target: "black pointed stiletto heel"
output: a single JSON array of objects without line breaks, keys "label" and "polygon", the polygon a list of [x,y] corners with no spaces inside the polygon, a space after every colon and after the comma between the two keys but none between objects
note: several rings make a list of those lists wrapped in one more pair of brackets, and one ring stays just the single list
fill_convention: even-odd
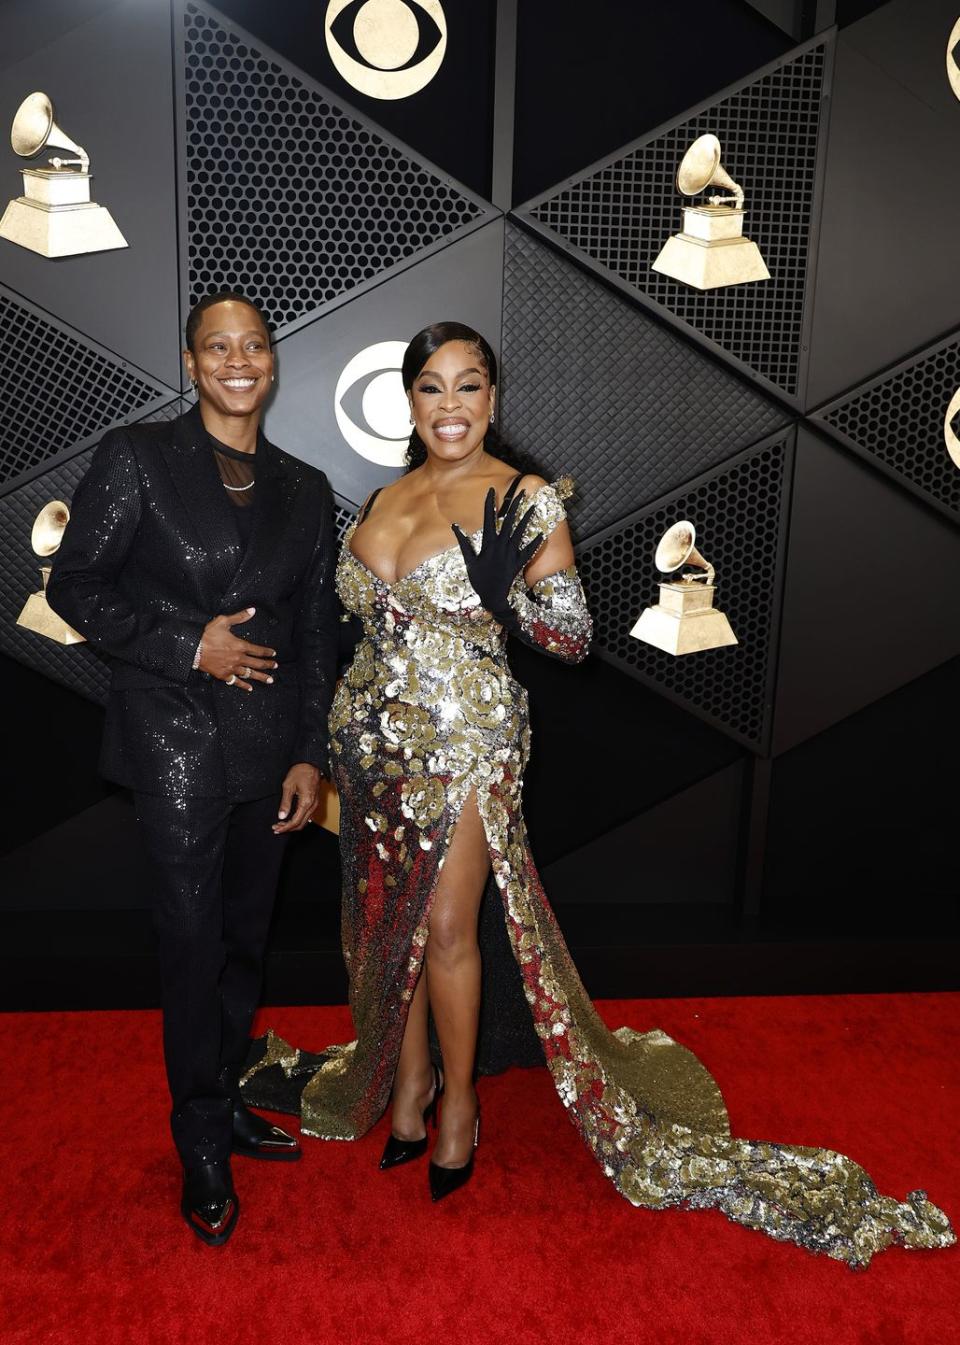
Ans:
[{"label": "black pointed stiletto heel", "polygon": [[478,1146],[480,1126],[480,1110],[478,1106],[474,1132],[473,1148],[465,1165],[455,1168],[449,1168],[440,1166],[431,1161],[429,1165],[429,1182],[431,1197],[434,1203],[448,1196],[468,1182],[473,1173],[476,1150]]},{"label": "black pointed stiletto heel", "polygon": [[[379,1163],[380,1170],[385,1171],[417,1159],[425,1154],[428,1142],[427,1135],[418,1140],[403,1140],[391,1134],[387,1141]],[[438,1121],[438,1104],[443,1092],[443,1085],[438,1066],[433,1063],[434,1090],[432,1099],[423,1112],[423,1120],[426,1128],[430,1123],[436,1128]]]}]

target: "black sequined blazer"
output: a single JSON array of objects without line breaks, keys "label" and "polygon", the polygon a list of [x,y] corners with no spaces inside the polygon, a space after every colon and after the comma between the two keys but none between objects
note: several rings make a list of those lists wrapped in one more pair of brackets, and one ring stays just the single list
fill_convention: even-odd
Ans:
[{"label": "black sequined blazer", "polygon": [[[334,684],[339,622],[334,583],[336,548],[330,486],[324,474],[261,439],[257,449],[254,517],[249,545],[245,551],[196,407],[173,422],[147,423],[109,431],[101,442],[72,502],[71,518],[54,562],[46,594],[52,608],[111,660],[112,674],[101,758],[101,773],[125,786],[150,793],[245,799],[277,791],[290,765],[306,761],[326,770],[328,712]],[[234,634],[277,650],[278,669],[273,686],[257,683],[248,694],[191,667],[204,626],[214,615],[234,613],[254,606],[255,617],[234,628]]]}]

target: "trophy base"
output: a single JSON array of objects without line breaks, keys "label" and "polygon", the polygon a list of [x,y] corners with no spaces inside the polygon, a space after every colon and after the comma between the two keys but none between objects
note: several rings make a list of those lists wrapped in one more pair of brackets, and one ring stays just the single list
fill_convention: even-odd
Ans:
[{"label": "trophy base", "polygon": [[122,248],[126,248],[128,244],[107,209],[94,203],[84,203],[49,206],[20,197],[9,202],[0,222],[0,237],[48,258],[56,258]]},{"label": "trophy base", "polygon": [[682,233],[669,237],[652,266],[653,270],[701,290],[765,280],[771,278],[756,243],[744,237],[701,239]]},{"label": "trophy base", "polygon": [[61,644],[66,645],[85,642],[85,638],[68,625],[51,609],[43,592],[37,592],[30,595],[19,616],[16,624]]},{"label": "trophy base", "polygon": [[669,612],[660,605],[645,609],[630,633],[633,637],[674,656],[738,644],[727,617],[722,612],[709,608],[681,613]]}]

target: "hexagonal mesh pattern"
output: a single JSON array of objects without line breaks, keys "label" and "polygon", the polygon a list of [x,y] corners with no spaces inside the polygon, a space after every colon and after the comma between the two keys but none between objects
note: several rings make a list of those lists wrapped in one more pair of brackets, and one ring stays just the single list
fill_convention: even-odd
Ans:
[{"label": "hexagonal mesh pattern", "polygon": [[0,562],[4,581],[0,589],[0,645],[5,653],[37,671],[93,700],[104,703],[109,685],[110,674],[107,666],[87,644],[61,645],[41,635],[18,626],[16,621],[29,594],[39,590],[41,583],[39,568],[41,561],[33,552],[30,539],[36,515],[51,500],[64,498],[69,504],[95,450],[90,448],[0,498]]},{"label": "hexagonal mesh pattern", "polygon": [[[698,486],[638,514],[578,549],[578,564],[596,627],[595,652],[626,671],[667,691],[714,724],[756,749],[763,750],[769,729],[771,652],[776,627],[777,561],[783,505],[786,451],[792,430],[779,441],[750,453]],[[697,547],[718,572],[716,606],[727,614],[739,643],[735,646],[674,657],[629,636],[643,608],[658,601],[657,572],[652,562],[658,541],[671,524],[685,517],[697,526]]]},{"label": "hexagonal mesh pattern", "polygon": [[569,471],[578,483],[570,514],[578,536],[585,537],[699,475],[773,432],[786,419],[779,407],[658,322],[515,225],[507,229],[502,345],[501,426],[506,440],[531,454],[552,477]]},{"label": "hexagonal mesh pattern", "polygon": [[[95,451],[93,445],[30,481],[10,491],[0,499],[0,555],[4,584],[0,591],[0,648],[11,657],[95,701],[105,702],[111,676],[107,664],[86,644],[63,646],[16,625],[16,620],[29,594],[38,590],[40,583],[39,567],[41,562],[32,551],[30,537],[36,515],[45,504],[54,499],[62,499],[70,503]],[[186,398],[174,398],[167,404],[138,419],[172,420],[191,405]]]},{"label": "hexagonal mesh pattern", "polygon": [[[678,125],[532,207],[532,216],[784,391],[798,394],[808,247],[817,163],[825,50],[822,45],[805,52]],[[746,191],[745,235],[757,242],[770,274],[771,280],[701,292],[650,269],[667,237],[681,229],[683,199],[676,190],[675,177],[681,157],[696,137],[709,132],[719,136],[725,169]]]},{"label": "hexagonal mesh pattern", "polygon": [[74,332],[60,328],[0,285],[0,362],[3,368],[4,397],[0,401],[0,482],[11,480],[94,433],[130,417],[139,407],[156,400],[161,386],[150,384]]},{"label": "hexagonal mesh pattern", "polygon": [[[237,286],[261,304],[277,328],[304,316],[480,217],[485,209],[333,105],[306,77],[296,78],[248,42],[241,41],[206,10],[188,3],[184,15],[186,103],[186,174],[188,197],[188,265],[191,302],[216,289]],[[231,237],[244,245],[224,249],[225,221]]]},{"label": "hexagonal mesh pattern", "polygon": [[960,473],[949,456],[944,442],[943,423],[947,406],[960,385],[960,338],[955,337],[934,350],[818,411],[816,416],[854,446],[882,462],[922,494],[955,514],[960,513]]},{"label": "hexagonal mesh pattern", "polygon": [[[18,661],[101,704],[106,700],[110,679],[109,666],[86,644],[63,646],[15,624],[29,594],[40,589],[39,560],[32,551],[30,537],[34,521],[41,508],[53,499],[65,499],[69,505],[95,451],[94,445],[0,498],[0,565],[5,580],[0,590],[0,649]],[[145,417],[150,420],[172,420],[190,408],[192,400],[179,397]],[[354,505],[335,497],[334,516],[338,544],[355,513]]]}]

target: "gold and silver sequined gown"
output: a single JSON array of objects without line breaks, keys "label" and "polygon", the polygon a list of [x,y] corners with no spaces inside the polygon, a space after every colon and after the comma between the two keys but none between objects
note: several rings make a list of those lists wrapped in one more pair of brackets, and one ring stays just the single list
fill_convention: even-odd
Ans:
[{"label": "gold and silver sequined gown", "polygon": [[[917,1191],[903,1203],[880,1195],[867,1174],[847,1157],[825,1150],[731,1138],[723,1095],[695,1055],[660,1031],[607,1030],[584,990],[545,895],[530,853],[521,808],[521,785],[530,742],[527,696],[507,667],[502,628],[481,608],[455,544],[390,585],[371,572],[351,551],[352,527],[343,541],[336,586],[347,610],[362,617],[364,636],[334,698],[330,718],[335,781],[340,795],[343,878],[342,933],[356,1041],[331,1049],[300,1095],[303,1132],[329,1139],[356,1139],[377,1123],[388,1103],[410,1001],[422,969],[434,887],[464,802],[475,793],[513,951],[520,968],[531,1014],[561,1102],[603,1171],[630,1202],[647,1207],[720,1208],[729,1218],[858,1266],[895,1240],[913,1248],[945,1247],[955,1240],[946,1216]],[[574,568],[527,588],[519,577],[510,598],[528,640],[573,663],[585,656],[591,625]],[[565,516],[562,500],[572,484],[566,479],[535,491],[530,529],[548,535]],[[262,1064],[295,1070],[299,1053],[271,1034]]]}]

